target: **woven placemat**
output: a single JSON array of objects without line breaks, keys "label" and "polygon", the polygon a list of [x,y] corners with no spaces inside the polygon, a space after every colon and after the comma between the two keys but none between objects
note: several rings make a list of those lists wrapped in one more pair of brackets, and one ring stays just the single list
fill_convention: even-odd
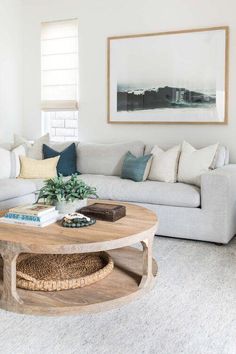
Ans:
[{"label": "woven placemat", "polygon": [[108,253],[104,252],[96,252],[98,253],[76,254],[51,254],[20,254],[17,260],[17,287],[29,290],[42,291],[55,291],[73,289],[87,286],[104,278],[113,271],[114,264]]}]

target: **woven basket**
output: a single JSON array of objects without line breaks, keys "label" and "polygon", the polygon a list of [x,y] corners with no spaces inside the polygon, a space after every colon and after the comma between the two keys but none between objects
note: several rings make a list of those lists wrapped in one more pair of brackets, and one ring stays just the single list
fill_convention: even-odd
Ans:
[{"label": "woven basket", "polygon": [[99,253],[77,254],[61,254],[57,255],[43,254],[20,254],[17,260],[17,287],[29,290],[38,291],[55,291],[73,289],[87,286],[104,278],[113,271],[114,264],[110,256],[105,252],[97,252]]}]

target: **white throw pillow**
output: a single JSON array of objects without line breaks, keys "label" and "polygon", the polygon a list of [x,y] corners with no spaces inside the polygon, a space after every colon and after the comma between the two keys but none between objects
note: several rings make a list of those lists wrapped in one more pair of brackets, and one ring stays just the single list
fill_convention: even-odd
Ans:
[{"label": "white throw pillow", "polygon": [[15,134],[14,137],[14,147],[18,147],[20,145],[25,144],[27,147],[27,156],[33,159],[35,159],[39,160],[43,159],[42,150],[43,143],[48,145],[50,138],[49,134],[48,133],[38,139],[33,143],[30,142],[24,138],[20,136]]},{"label": "white throw pillow", "polygon": [[0,179],[9,178],[10,178],[11,174],[11,153],[10,151],[3,148],[0,148],[0,159],[1,163],[0,174]]},{"label": "white throw pillow", "polygon": [[218,144],[216,144],[197,150],[190,144],[184,141],[182,145],[182,149],[179,162],[178,181],[180,182],[192,184],[200,186],[201,180],[201,175],[207,172],[212,169],[212,165],[218,148]]},{"label": "white throw pillow", "polygon": [[26,150],[25,152],[25,147],[26,146],[22,145],[10,151],[4,148],[0,148],[0,159],[1,163],[0,174],[0,179],[9,178],[15,178],[19,176],[20,170],[20,156],[25,156]]},{"label": "white throw pillow", "polygon": [[33,141],[30,141],[20,135],[16,134],[14,134],[13,144],[12,148],[15,148],[21,145],[26,145],[24,146],[31,147],[33,145]]},{"label": "white throw pillow", "polygon": [[11,151],[11,177],[14,178],[18,177],[20,173],[20,167],[21,169],[20,160],[20,156],[26,156],[26,149],[25,145],[21,145]]},{"label": "white throw pillow", "polygon": [[179,159],[180,151],[180,146],[175,146],[170,149],[166,151],[162,150],[161,148],[156,145],[155,145],[151,151],[153,155],[152,163],[150,171],[148,178],[149,180],[165,182],[172,183],[176,182],[177,178],[178,163]]}]

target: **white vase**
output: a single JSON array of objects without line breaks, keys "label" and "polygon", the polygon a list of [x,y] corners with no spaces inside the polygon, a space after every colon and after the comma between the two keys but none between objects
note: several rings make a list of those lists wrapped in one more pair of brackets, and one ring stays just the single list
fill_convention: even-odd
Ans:
[{"label": "white vase", "polygon": [[82,199],[84,200],[76,200],[73,202],[62,201],[60,202],[55,202],[55,206],[56,208],[59,212],[59,214],[63,214],[63,215],[75,212],[82,208],[83,207],[87,206],[87,199]]}]

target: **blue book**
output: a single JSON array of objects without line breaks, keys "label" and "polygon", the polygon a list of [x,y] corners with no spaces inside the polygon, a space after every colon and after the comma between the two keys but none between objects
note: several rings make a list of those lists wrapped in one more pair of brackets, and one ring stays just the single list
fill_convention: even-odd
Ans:
[{"label": "blue book", "polygon": [[10,212],[9,211],[6,215],[5,213],[5,218],[7,218],[17,220],[31,221],[36,222],[41,222],[40,217],[32,215],[18,214]]},{"label": "blue book", "polygon": [[14,221],[14,220],[16,221],[29,222],[42,223],[54,217],[57,217],[58,213],[59,212],[55,210],[43,216],[40,216],[14,213],[13,212],[9,212],[4,215],[5,218]]}]

